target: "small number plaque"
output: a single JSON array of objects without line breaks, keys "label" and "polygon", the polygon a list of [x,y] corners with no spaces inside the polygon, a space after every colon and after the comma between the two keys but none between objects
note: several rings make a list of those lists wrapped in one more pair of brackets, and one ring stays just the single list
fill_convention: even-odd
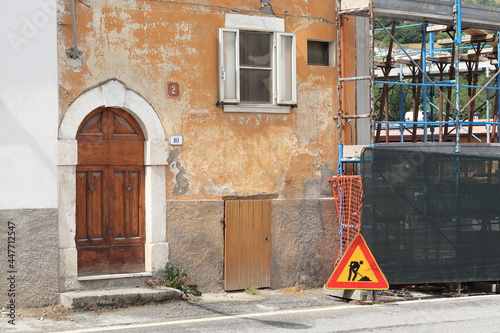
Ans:
[{"label": "small number plaque", "polygon": [[178,97],[180,93],[180,88],[179,83],[175,82],[168,82],[167,85],[168,95],[171,97]]},{"label": "small number plaque", "polygon": [[169,139],[170,145],[175,146],[182,146],[183,144],[183,136],[179,134],[173,134],[169,136]]}]

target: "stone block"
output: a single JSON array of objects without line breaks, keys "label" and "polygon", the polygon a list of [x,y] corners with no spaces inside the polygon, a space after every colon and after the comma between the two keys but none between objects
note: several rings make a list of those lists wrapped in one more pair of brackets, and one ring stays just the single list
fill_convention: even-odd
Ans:
[{"label": "stone block", "polygon": [[66,308],[84,310],[94,310],[99,308],[112,307],[123,307],[141,305],[153,303],[162,303],[181,299],[182,291],[171,288],[122,288],[124,289],[102,290],[97,290],[70,292],[62,293],[60,297],[61,304]]}]

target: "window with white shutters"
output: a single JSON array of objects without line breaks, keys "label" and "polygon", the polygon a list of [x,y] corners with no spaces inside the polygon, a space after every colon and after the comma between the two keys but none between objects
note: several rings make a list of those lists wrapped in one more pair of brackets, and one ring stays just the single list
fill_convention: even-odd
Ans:
[{"label": "window with white shutters", "polygon": [[255,31],[232,28],[219,28],[219,103],[225,107],[229,105],[250,106],[294,106],[296,102],[296,59],[295,34],[272,31]]}]

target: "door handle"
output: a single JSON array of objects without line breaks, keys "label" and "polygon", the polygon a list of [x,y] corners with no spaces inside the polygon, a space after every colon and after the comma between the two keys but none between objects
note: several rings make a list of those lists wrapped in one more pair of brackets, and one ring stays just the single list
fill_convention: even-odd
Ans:
[{"label": "door handle", "polygon": [[132,185],[131,184],[127,184],[126,187],[127,190],[131,190],[132,189]]}]

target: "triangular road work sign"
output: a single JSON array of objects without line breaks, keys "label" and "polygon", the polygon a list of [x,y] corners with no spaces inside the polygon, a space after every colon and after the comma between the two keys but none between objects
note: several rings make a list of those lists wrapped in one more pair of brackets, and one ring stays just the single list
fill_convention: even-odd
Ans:
[{"label": "triangular road work sign", "polygon": [[349,289],[372,290],[384,290],[389,288],[388,282],[379,267],[361,234],[358,234],[354,239],[347,250],[339,263],[335,268],[325,287],[328,289]]}]

